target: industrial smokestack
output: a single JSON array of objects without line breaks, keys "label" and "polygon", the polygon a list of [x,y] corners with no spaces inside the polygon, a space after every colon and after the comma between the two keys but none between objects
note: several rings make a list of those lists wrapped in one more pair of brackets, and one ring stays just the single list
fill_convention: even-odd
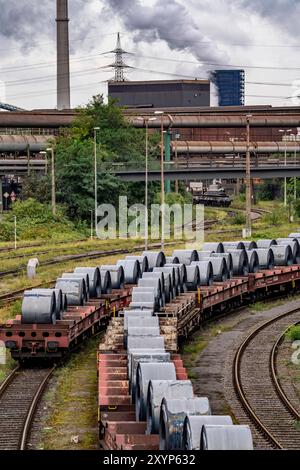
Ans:
[{"label": "industrial smokestack", "polygon": [[68,0],[57,0],[57,16],[56,20],[57,24],[57,107],[59,110],[66,109],[70,109],[70,76],[69,53],[69,29],[68,25],[69,21],[68,14]]}]

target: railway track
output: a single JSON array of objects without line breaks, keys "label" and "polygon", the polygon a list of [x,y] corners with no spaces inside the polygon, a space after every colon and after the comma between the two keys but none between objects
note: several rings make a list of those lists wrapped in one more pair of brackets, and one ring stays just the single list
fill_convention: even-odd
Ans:
[{"label": "railway track", "polygon": [[26,450],[26,448],[36,410],[47,384],[56,367],[46,369],[42,368],[25,369],[18,367],[12,371],[12,372],[0,386],[0,450]]},{"label": "railway track", "polygon": [[[300,449],[300,430],[298,426],[300,419],[300,403],[298,410],[293,406],[280,384],[280,379],[277,374],[276,361],[276,354],[279,346],[289,325],[299,322],[300,314],[300,308],[291,310],[261,324],[251,332],[239,347],[234,358],[233,369],[233,378],[236,395],[257,432],[257,444],[258,448],[289,449]],[[274,343],[274,337],[278,339]]]}]

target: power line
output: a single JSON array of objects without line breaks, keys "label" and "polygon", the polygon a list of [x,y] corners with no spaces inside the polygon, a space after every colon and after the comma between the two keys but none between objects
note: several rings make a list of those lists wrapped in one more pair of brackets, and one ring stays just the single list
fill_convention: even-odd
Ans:
[{"label": "power line", "polygon": [[248,68],[258,69],[279,70],[299,70],[300,72],[300,67],[289,67],[267,66],[256,66],[239,64],[239,65],[228,64],[216,63],[212,63],[205,61],[191,61],[183,60],[161,57],[157,57],[135,54],[137,53],[133,53],[131,54],[137,57],[149,59],[154,60],[174,62],[181,63],[186,63],[195,65],[199,65],[199,66],[203,64],[216,67],[243,68],[241,69]]}]

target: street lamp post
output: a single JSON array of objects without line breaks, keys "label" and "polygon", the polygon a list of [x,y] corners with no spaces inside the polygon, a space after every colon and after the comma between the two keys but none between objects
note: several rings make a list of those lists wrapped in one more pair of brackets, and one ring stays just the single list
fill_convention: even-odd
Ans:
[{"label": "street lamp post", "polygon": [[[296,168],[297,162],[297,134],[295,134],[294,137],[295,144],[294,153],[294,164]],[[294,176],[294,201],[296,201],[297,197],[297,178],[298,177]]]},{"label": "street lamp post", "polygon": [[90,221],[90,227],[91,233],[90,237],[92,241],[93,237],[93,210],[89,210],[90,214],[91,214]]},{"label": "street lamp post", "polygon": [[251,173],[250,150],[250,120],[252,116],[251,114],[247,114],[246,117],[246,126],[247,124],[246,135],[247,139],[246,144],[246,233],[247,231],[246,236],[251,236]]},{"label": "street lamp post", "polygon": [[[284,152],[284,165],[286,168],[287,164],[287,142],[286,137],[288,133],[292,132],[292,129],[285,130],[281,129],[280,128],[279,132],[283,133],[285,143]],[[286,208],[287,204],[287,179],[285,175],[284,180],[284,205]]]},{"label": "street lamp post", "polygon": [[101,130],[100,129],[99,127],[94,127],[94,188],[95,208],[95,233],[97,237],[97,214],[98,202],[97,195],[98,191],[97,180],[97,131]]},{"label": "street lamp post", "polygon": [[149,250],[148,249],[148,241],[149,237],[148,232],[148,224],[149,220],[148,213],[148,176],[149,144],[149,122],[152,122],[157,120],[157,118],[153,117],[147,118],[149,117],[139,117],[138,120],[142,120],[145,124],[146,131],[145,146],[145,251]]},{"label": "street lamp post", "polygon": [[[180,138],[180,134],[178,133],[176,133],[175,136],[175,168],[178,169],[178,139]],[[178,179],[176,179],[175,182],[175,192],[178,193],[179,191],[179,186]]]},{"label": "street lamp post", "polygon": [[55,166],[55,160],[54,149],[53,147],[46,149],[48,150],[46,151],[51,153],[51,194],[52,208],[52,212],[55,217],[56,213],[56,185]]},{"label": "street lamp post", "polygon": [[155,111],[155,114],[161,116],[161,249],[164,250],[164,241],[165,221],[165,200],[164,179],[164,123],[163,119],[164,111]]}]

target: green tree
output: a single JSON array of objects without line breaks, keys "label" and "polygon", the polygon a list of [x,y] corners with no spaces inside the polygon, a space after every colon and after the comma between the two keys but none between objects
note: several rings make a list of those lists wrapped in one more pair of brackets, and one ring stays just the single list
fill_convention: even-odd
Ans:
[{"label": "green tree", "polygon": [[[91,210],[94,206],[94,128],[99,126],[100,130],[97,134],[98,182],[98,203],[110,203],[117,206],[119,195],[126,195],[130,204],[136,202],[144,202],[144,183],[125,183],[111,173],[114,164],[130,164],[134,166],[144,166],[145,150],[145,131],[134,127],[124,119],[122,109],[116,106],[114,101],[110,100],[108,104],[104,104],[102,96],[95,96],[86,107],[78,109],[78,114],[70,130],[58,139],[56,147],[57,201],[66,205],[67,213],[73,219],[89,219]],[[159,135],[155,134],[149,137],[150,161],[156,157]],[[156,185],[149,185],[150,198]]]}]

